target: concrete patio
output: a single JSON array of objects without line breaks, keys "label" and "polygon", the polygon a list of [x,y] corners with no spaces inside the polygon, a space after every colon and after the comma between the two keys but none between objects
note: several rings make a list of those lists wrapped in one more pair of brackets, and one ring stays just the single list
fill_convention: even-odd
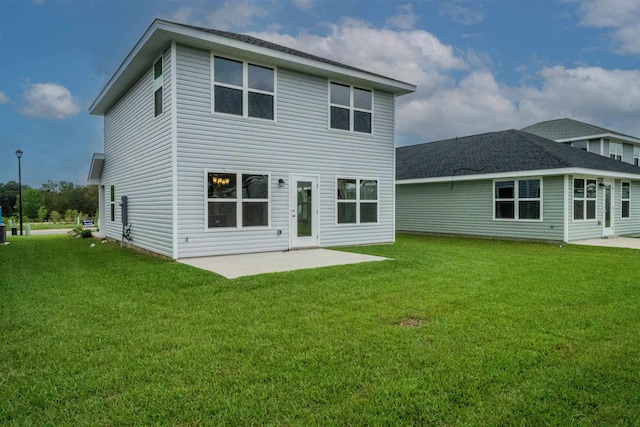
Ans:
[{"label": "concrete patio", "polygon": [[260,274],[289,271],[368,262],[389,260],[389,258],[324,249],[309,249],[304,250],[277,252],[272,252],[232,255],[204,257],[179,259],[178,262],[214,272],[229,279]]},{"label": "concrete patio", "polygon": [[622,237],[616,237],[614,238],[606,238],[592,239],[570,242],[571,244],[582,245],[594,246],[609,247],[626,248],[635,249],[640,249],[640,238]]}]

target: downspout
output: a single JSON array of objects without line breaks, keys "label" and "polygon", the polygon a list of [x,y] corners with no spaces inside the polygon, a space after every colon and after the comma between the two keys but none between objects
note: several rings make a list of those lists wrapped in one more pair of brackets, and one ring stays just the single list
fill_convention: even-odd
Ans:
[{"label": "downspout", "polygon": [[172,240],[172,246],[173,248],[172,255],[173,260],[178,259],[179,255],[178,246],[178,228],[179,224],[178,217],[178,188],[177,165],[177,64],[177,53],[176,42],[172,40],[171,47],[171,151],[172,173],[172,200],[173,204],[172,211],[172,229],[173,233]]}]

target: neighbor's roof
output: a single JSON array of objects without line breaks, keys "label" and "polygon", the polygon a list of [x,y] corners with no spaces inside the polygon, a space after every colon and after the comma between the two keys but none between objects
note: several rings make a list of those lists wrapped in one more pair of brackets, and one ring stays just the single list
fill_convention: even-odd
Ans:
[{"label": "neighbor's roof", "polygon": [[170,46],[173,40],[177,43],[215,52],[221,55],[237,56],[252,61],[259,61],[311,74],[340,80],[346,83],[366,86],[400,95],[414,92],[416,88],[414,85],[310,54],[246,35],[187,25],[159,19],[155,19],[102,90],[89,109],[91,114],[104,115],[143,74],[151,69],[153,63],[162,52]]},{"label": "neighbor's roof", "polygon": [[573,138],[585,138],[604,135],[619,136],[629,138],[636,141],[640,141],[637,137],[623,134],[619,132],[567,118],[552,120],[540,122],[524,128],[520,130],[527,132],[546,138],[554,140],[565,140]]},{"label": "neighbor's roof", "polygon": [[509,130],[396,148],[396,180],[416,180],[432,178],[480,179],[480,176],[512,173],[526,171],[534,174],[571,173],[591,171],[608,171],[613,176],[632,176],[636,179],[640,179],[640,167],[611,159],[525,132],[513,129]]}]

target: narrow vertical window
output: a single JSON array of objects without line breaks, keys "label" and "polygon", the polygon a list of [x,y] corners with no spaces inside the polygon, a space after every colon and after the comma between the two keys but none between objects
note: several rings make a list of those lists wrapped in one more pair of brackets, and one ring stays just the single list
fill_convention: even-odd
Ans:
[{"label": "narrow vertical window", "polygon": [[621,218],[630,218],[630,182],[622,182],[621,189],[622,189],[621,200]]},{"label": "narrow vertical window", "polygon": [[163,113],[163,67],[162,58],[161,58],[155,62],[153,67],[154,77],[153,89],[154,91],[154,116],[156,117]]},{"label": "narrow vertical window", "polygon": [[110,219],[111,221],[115,221],[115,186],[111,184],[110,189]]},{"label": "narrow vertical window", "polygon": [[634,147],[633,162],[635,166],[640,166],[640,147]]}]

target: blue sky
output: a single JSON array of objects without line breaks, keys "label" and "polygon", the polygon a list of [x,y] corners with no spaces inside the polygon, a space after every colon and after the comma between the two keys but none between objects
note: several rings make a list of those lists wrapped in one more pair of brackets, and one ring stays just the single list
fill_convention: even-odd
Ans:
[{"label": "blue sky", "polygon": [[398,146],[460,136],[526,126],[542,120],[569,117],[640,137],[640,2],[636,0],[551,0],[542,1],[496,0],[489,1],[463,0],[396,1],[356,0],[121,1],[55,0],[0,0],[0,182],[17,179],[16,149],[22,149],[23,182],[37,188],[47,180],[85,183],[92,154],[103,150],[102,117],[91,116],[86,109],[155,17],[214,28],[242,32],[416,84],[418,92],[398,99]]}]

